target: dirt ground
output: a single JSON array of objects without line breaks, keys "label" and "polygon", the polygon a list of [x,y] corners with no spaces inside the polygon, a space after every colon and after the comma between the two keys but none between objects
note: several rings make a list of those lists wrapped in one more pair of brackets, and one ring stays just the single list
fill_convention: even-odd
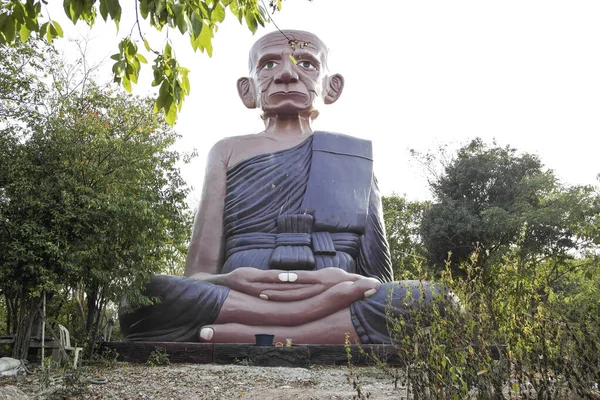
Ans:
[{"label": "dirt ground", "polygon": [[[179,364],[153,367],[144,365],[119,363],[111,368],[81,368],[81,377],[87,383],[71,385],[71,388],[86,388],[82,393],[67,390],[61,377],[37,372],[33,375],[15,378],[0,378],[0,389],[14,387],[19,389],[30,399],[231,399],[270,399],[285,400],[333,399],[337,400],[358,398],[358,392],[348,380],[350,370],[346,367],[326,367],[316,366],[309,369],[303,368],[264,367],[237,365],[205,365]],[[403,399],[407,395],[403,388],[394,389],[393,379],[374,367],[353,367],[353,375],[358,377],[361,393],[371,399]],[[46,384],[52,382],[49,387],[43,388],[45,379]],[[96,383],[89,383],[90,378],[95,378]]]}]

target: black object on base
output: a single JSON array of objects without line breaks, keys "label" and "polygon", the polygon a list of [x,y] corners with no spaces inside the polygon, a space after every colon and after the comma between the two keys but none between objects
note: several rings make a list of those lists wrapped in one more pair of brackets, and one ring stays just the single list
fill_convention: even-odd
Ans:
[{"label": "black object on base", "polygon": [[255,337],[257,346],[273,346],[273,342],[274,336],[273,334],[256,334]]}]

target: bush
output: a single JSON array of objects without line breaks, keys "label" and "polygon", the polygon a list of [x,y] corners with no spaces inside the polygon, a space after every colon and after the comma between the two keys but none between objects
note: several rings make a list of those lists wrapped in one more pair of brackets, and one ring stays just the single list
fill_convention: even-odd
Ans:
[{"label": "bush", "polygon": [[512,252],[483,272],[476,265],[477,253],[459,267],[464,271],[458,279],[451,272],[449,263],[439,282],[450,288],[461,299],[459,307],[449,307],[447,296],[439,296],[434,307],[422,307],[418,304],[400,319],[388,313],[388,325],[393,343],[397,350],[400,370],[405,372],[409,385],[410,394],[416,398],[460,399],[470,397],[487,399],[504,398],[527,398],[531,396],[541,399],[599,398],[600,370],[600,279],[597,259],[573,260],[568,264],[557,266],[551,259],[541,263],[522,256],[517,245]]},{"label": "bush", "polygon": [[170,357],[165,348],[157,346],[154,351],[152,351],[146,363],[147,365],[152,366],[168,365],[170,362],[169,357]]}]

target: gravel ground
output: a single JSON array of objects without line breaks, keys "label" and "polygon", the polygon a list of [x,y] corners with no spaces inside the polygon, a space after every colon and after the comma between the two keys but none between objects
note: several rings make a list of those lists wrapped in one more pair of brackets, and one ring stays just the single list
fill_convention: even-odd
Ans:
[{"label": "gravel ground", "polygon": [[[357,398],[357,392],[348,381],[349,369],[342,367],[326,367],[316,366],[309,369],[301,368],[261,367],[237,365],[213,365],[181,364],[149,367],[145,365],[119,363],[111,368],[93,368],[81,369],[83,377],[107,378],[105,384],[87,384],[87,390],[82,393],[67,392],[59,379],[47,388],[42,390],[43,373],[39,372],[31,376],[15,378],[4,378],[0,380],[0,388],[16,387],[25,393],[29,399],[236,399],[291,399],[298,400],[321,399],[348,399]],[[406,393],[402,388],[394,389],[392,378],[373,367],[354,367],[353,372],[359,379],[362,393],[370,399],[403,399]]]}]

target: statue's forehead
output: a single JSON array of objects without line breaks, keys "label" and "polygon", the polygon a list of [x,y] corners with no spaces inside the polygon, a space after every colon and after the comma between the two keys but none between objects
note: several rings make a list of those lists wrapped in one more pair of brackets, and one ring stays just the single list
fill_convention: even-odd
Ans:
[{"label": "statue's forehead", "polygon": [[310,52],[321,58],[326,57],[327,49],[324,43],[315,35],[309,32],[301,31],[295,31],[288,30],[281,32],[277,31],[266,35],[259,39],[252,47],[250,52],[250,56],[255,62],[263,53],[280,52],[283,50],[288,49],[299,52]]}]

